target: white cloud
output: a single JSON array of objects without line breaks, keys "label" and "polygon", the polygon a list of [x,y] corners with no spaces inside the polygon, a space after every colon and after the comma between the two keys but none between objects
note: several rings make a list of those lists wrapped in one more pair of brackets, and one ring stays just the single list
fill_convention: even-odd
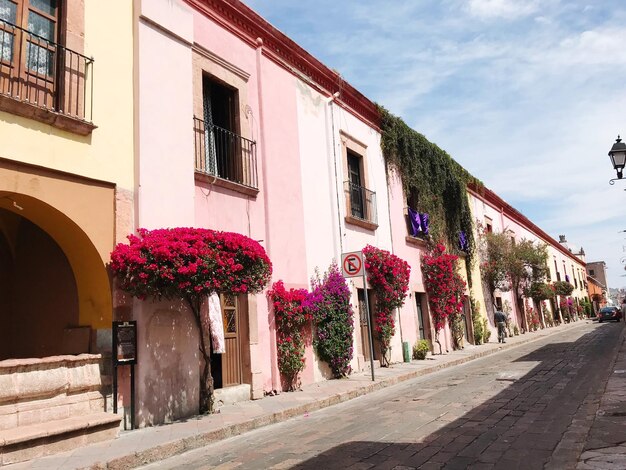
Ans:
[{"label": "white cloud", "polygon": [[492,19],[496,18],[513,19],[529,16],[537,11],[539,4],[538,0],[469,0],[467,7],[471,15],[484,19]]},{"label": "white cloud", "polygon": [[536,22],[545,25],[549,25],[553,23],[551,19],[547,17],[543,16],[538,16],[534,18],[535,23]]}]

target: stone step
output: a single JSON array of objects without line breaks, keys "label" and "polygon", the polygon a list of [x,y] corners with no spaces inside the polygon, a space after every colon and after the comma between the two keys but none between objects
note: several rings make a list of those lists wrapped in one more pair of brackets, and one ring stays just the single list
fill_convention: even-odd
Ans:
[{"label": "stone step", "polygon": [[116,438],[118,434],[121,416],[109,413],[100,412],[70,418],[52,421],[0,431],[0,466],[33,459],[59,452],[70,450],[79,446]]}]

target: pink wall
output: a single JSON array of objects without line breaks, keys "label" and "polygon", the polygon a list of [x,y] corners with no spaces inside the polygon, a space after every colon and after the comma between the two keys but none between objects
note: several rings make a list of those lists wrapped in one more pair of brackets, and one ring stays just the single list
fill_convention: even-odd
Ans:
[{"label": "pink wall", "polygon": [[[503,216],[501,211],[479,197],[478,195],[471,193],[470,196],[472,213],[477,226],[480,224],[485,228],[485,217],[492,219],[493,225],[492,227],[494,232],[502,232],[503,228],[509,228],[506,221]],[[486,312],[492,334],[492,339],[497,337],[497,330],[493,318],[493,310],[488,292],[483,292],[484,296],[484,304],[481,310]],[[512,292],[497,292],[496,296],[501,297],[503,304],[506,300],[510,305],[512,310],[512,319],[516,324],[521,325],[521,314],[516,310]],[[481,283],[476,285],[481,289],[484,284]]]},{"label": "pink wall", "polygon": [[[426,248],[425,244],[421,246],[408,243],[406,239],[408,234],[405,216],[406,206],[406,201],[399,176],[392,171],[389,182],[390,216],[391,220],[393,248],[396,255],[408,262],[411,268],[409,290],[410,296],[405,301],[404,305],[400,310],[400,321],[402,325],[402,341],[409,342],[411,349],[419,337],[419,331],[415,293],[425,293],[421,268],[421,257]],[[428,309],[423,307],[423,315],[428,316]],[[434,340],[434,328],[430,334]]]},{"label": "pink wall", "polygon": [[[138,215],[136,223],[141,227],[148,228],[191,226],[194,220],[193,203],[194,192],[193,167],[193,146],[194,142],[192,114],[192,65],[190,49],[150,23],[140,20],[138,28],[138,115],[139,146],[138,171]],[[173,19],[179,20],[172,25],[175,34],[187,38],[190,33],[190,18],[173,2],[155,1],[141,3],[149,10],[142,12],[158,23],[171,24]]]},{"label": "pink wall", "polygon": [[[250,75],[246,83],[249,123],[253,139],[257,141],[257,169],[259,176],[259,192],[256,198],[246,197],[231,191],[196,183],[196,225],[222,230],[237,231],[260,241],[266,249],[274,267],[273,281],[283,279],[287,287],[304,288],[308,286],[302,194],[302,182],[300,178],[299,135],[295,87],[295,77],[262,55],[260,49],[252,48],[199,13],[194,11],[194,41],[216,55]],[[265,390],[280,388],[276,359],[273,315],[264,296],[257,296],[258,348],[256,352]],[[303,384],[313,381],[312,367],[308,367],[302,375]],[[312,366],[313,356],[309,347],[307,363]]]}]

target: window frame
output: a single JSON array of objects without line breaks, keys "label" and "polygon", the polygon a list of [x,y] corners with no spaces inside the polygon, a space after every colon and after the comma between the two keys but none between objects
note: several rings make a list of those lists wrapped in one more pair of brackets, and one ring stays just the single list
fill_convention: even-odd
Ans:
[{"label": "window frame", "polygon": [[[250,74],[213,53],[197,42],[192,46],[193,78],[193,114],[194,130],[196,140],[195,145],[199,145],[197,133],[204,130],[196,128],[196,120],[202,120],[204,126],[204,107],[203,84],[205,75],[211,80],[235,92],[236,100],[234,107],[236,134],[256,144],[253,134],[251,117],[253,116],[247,100],[249,95],[248,89]],[[255,155],[251,164],[251,171],[255,172],[253,178],[257,186],[250,186],[222,178],[204,171],[198,167],[198,161],[194,162],[194,172],[196,183],[202,185],[220,187],[253,199],[259,195],[259,173],[258,162]],[[197,160],[197,150],[193,150]]]},{"label": "window frame", "polygon": [[[376,192],[370,189],[369,181],[367,145],[351,136],[342,130],[340,130],[341,149],[342,155],[343,179],[344,191],[346,195],[345,200],[345,219],[346,224],[354,225],[374,232],[378,227],[378,223],[374,219],[377,215]],[[367,196],[362,198],[363,211],[364,219],[354,215],[352,211],[352,196],[351,198],[352,188],[348,189],[346,183],[351,182],[350,177],[349,156],[359,157],[359,168],[361,184],[361,188],[372,193],[374,197],[370,207],[367,200]]]},{"label": "window frame", "polygon": [[[44,12],[31,4],[32,0],[7,0],[16,5],[15,20],[15,28],[12,34],[13,40],[10,62],[1,60],[0,66],[4,68],[11,68],[21,71],[18,75],[8,80],[24,80],[31,84],[30,76],[34,77],[35,84],[39,87],[44,82],[43,91],[51,94],[54,107],[59,101],[56,91],[61,90],[60,82],[59,65],[60,56],[57,45],[61,43],[63,26],[62,15],[62,0],[55,0],[54,15]],[[25,30],[30,35],[41,39],[35,46],[50,52],[51,62],[48,66],[52,69],[50,74],[42,73],[29,67],[30,55],[28,44],[35,44],[26,37]],[[46,39],[34,32],[30,32],[28,25],[31,12],[53,23],[54,32],[52,39]],[[7,35],[6,26],[0,26],[0,31],[3,31],[3,38]],[[48,42],[53,44],[42,45],[42,43]]]},{"label": "window frame", "polygon": [[485,230],[486,233],[493,233],[493,219],[487,216],[484,216]]},{"label": "window frame", "polygon": [[[6,35],[11,35],[13,42],[11,49],[11,60],[0,60],[0,110],[6,112],[44,123],[54,127],[87,137],[97,126],[92,123],[93,115],[93,87],[94,59],[84,55],[84,33],[85,29],[84,2],[80,0],[55,0],[54,14],[50,14],[31,4],[31,0],[9,0],[16,8],[15,25],[19,28],[0,26],[0,32],[5,31],[0,37],[6,43]],[[52,53],[49,63],[50,74],[29,68],[25,44],[38,36],[36,32],[28,32],[28,19],[31,12],[53,22],[54,32],[48,44],[42,44],[43,40],[32,43],[37,47],[45,49]]]}]

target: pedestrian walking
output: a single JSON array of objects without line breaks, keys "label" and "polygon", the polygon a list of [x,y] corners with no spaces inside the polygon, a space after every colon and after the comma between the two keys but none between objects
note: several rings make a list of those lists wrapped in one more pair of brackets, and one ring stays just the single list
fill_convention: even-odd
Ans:
[{"label": "pedestrian walking", "polygon": [[498,343],[505,343],[506,315],[501,311],[496,311],[494,314],[494,320],[497,326],[498,330]]}]

